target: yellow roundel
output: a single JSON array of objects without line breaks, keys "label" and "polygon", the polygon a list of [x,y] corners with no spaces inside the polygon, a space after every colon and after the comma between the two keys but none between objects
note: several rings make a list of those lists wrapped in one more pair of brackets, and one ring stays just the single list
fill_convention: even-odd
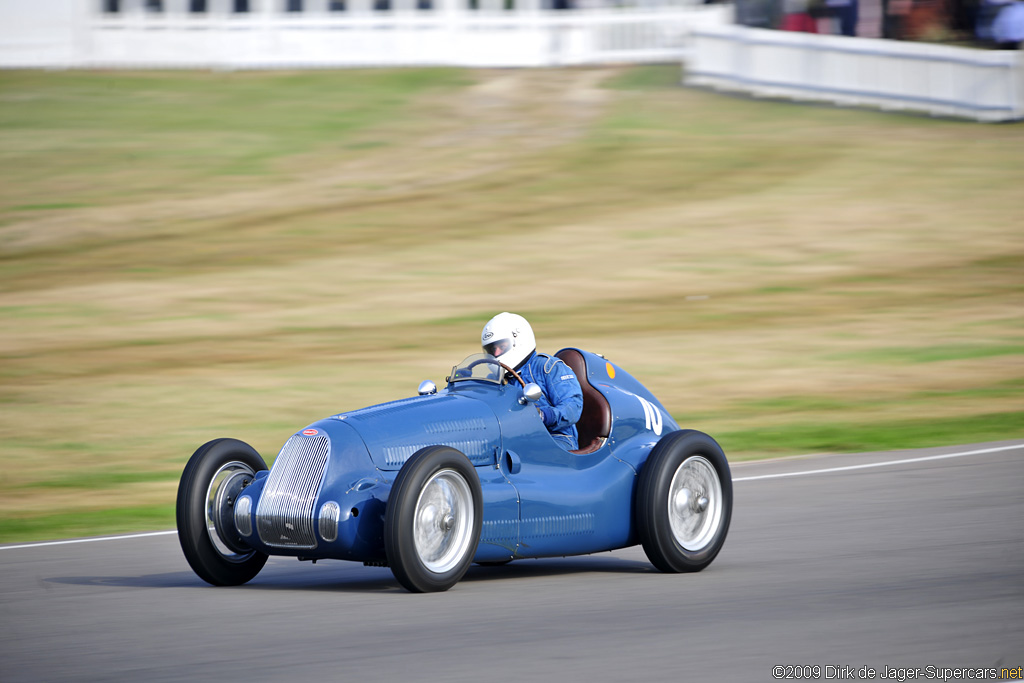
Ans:
[{"label": "yellow roundel", "polygon": [[606,368],[609,378],[614,379],[615,377],[615,368],[610,362],[606,362]]}]

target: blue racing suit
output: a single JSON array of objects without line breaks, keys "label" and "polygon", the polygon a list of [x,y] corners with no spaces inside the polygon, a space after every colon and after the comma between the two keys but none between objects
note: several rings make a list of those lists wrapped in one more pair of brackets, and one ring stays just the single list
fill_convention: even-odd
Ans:
[{"label": "blue racing suit", "polygon": [[574,450],[578,448],[578,435],[576,424],[581,415],[583,402],[581,386],[572,369],[559,359],[534,352],[518,370],[526,384],[532,382],[540,386],[544,395],[534,404],[542,415],[544,425],[559,446],[567,450]]}]

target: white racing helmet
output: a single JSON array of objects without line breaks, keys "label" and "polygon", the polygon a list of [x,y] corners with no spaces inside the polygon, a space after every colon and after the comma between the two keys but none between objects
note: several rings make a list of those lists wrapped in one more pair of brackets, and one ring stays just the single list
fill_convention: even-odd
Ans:
[{"label": "white racing helmet", "polygon": [[484,352],[497,358],[503,363],[517,370],[531,355],[536,349],[535,337],[531,327],[527,320],[520,315],[504,312],[492,318],[484,327],[481,336],[481,341]]}]

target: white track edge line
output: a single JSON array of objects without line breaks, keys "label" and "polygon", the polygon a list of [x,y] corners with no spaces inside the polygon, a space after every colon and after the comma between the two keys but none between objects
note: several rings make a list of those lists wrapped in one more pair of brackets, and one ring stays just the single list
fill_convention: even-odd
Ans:
[{"label": "white track edge line", "polygon": [[0,551],[6,550],[53,546],[105,541],[136,539],[141,538],[177,534],[177,530],[162,531],[125,535],[85,538],[44,542],[7,546],[0,546]]},{"label": "white track edge line", "polygon": [[1017,444],[1013,445],[997,447],[914,458],[820,469],[792,472],[761,475],[746,477],[732,478],[733,482],[749,481],[780,478],[855,470],[914,463],[929,461],[962,457],[1015,450],[1024,449],[1024,444]]},{"label": "white track edge line", "polygon": [[[871,468],[969,456],[1020,449],[1024,449],[1024,444],[1013,445],[931,456],[922,457],[823,469],[733,478],[734,483],[739,482],[809,475]],[[87,538],[45,542],[6,546],[0,546],[0,551],[18,549],[65,545],[94,542],[133,539],[177,534],[176,530],[124,535]]]}]

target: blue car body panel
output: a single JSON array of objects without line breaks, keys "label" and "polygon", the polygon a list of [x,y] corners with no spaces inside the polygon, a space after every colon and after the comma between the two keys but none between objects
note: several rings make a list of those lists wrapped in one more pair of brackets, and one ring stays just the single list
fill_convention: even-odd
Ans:
[{"label": "blue car body panel", "polygon": [[493,465],[496,460],[496,450],[500,447],[501,431],[495,414],[485,402],[454,394],[437,394],[398,401],[339,415],[337,419],[347,421],[363,438],[375,466],[382,470],[398,470],[417,451],[430,445],[448,445],[462,452],[474,466]]},{"label": "blue car body panel", "polygon": [[[548,433],[534,405],[520,402],[524,389],[516,383],[502,384],[475,380],[452,382],[438,393],[391,402],[325,418],[298,432],[286,443],[270,471],[258,473],[243,495],[251,498],[251,534],[243,537],[252,547],[268,554],[384,563],[383,522],[391,487],[402,465],[420,448],[447,444],[465,454],[480,477],[484,514],[475,561],[499,561],[518,558],[583,554],[630,546],[638,542],[633,513],[638,473],[661,435],[680,429],[657,399],[628,373],[595,354],[577,349],[585,360],[587,381],[607,402],[611,415],[611,429],[600,447],[589,453],[571,453],[558,446]],[[324,510],[341,511],[327,523],[320,518]]]}]

